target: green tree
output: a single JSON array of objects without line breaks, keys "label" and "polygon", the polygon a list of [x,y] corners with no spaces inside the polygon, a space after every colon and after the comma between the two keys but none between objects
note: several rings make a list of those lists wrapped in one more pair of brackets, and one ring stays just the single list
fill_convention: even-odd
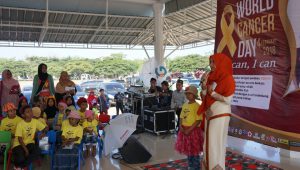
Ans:
[{"label": "green tree", "polygon": [[175,71],[182,72],[193,72],[197,69],[200,68],[204,68],[209,65],[209,60],[208,56],[203,56],[195,54],[194,55],[190,55],[178,57],[174,59],[170,60],[167,61],[167,67],[168,67],[170,71],[177,72]]}]

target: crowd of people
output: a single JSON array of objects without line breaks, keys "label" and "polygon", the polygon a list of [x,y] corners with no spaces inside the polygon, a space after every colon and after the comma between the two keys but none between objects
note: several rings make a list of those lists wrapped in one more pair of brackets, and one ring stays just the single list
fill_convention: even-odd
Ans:
[{"label": "crowd of people", "polygon": [[[38,74],[34,76],[32,94],[29,102],[21,92],[19,82],[14,79],[10,70],[4,70],[2,74],[2,80],[0,86],[0,90],[1,110],[2,108],[0,131],[10,131],[12,140],[12,152],[14,160],[14,169],[25,169],[35,160],[39,159],[40,153],[39,141],[43,138],[50,129],[56,132],[56,152],[54,162],[54,169],[61,169],[61,167],[72,169],[76,168],[77,164],[77,155],[79,144],[82,142],[85,148],[85,157],[96,155],[96,147],[98,135],[97,127],[101,126],[101,118],[108,119],[107,111],[109,106],[108,98],[105,94],[103,89],[100,89],[100,95],[96,96],[94,92],[90,92],[88,99],[80,98],[75,102],[73,97],[76,93],[75,83],[69,79],[69,75],[66,71],[62,71],[58,82],[55,87],[52,76],[47,73],[47,65],[42,63],[38,67]],[[3,154],[1,151],[0,155],[3,159]]]},{"label": "crowd of people", "polygon": [[[25,97],[20,94],[20,86],[17,80],[13,79],[12,73],[8,70],[4,70],[2,74],[3,79],[0,85],[0,95],[3,119],[1,121],[0,130],[11,131],[13,142],[12,149],[14,160],[15,169],[22,169],[27,167],[33,160],[38,159],[39,148],[36,142],[46,134],[48,130],[55,130],[57,135],[57,149],[54,161],[54,170],[64,166],[72,169],[77,166],[76,155],[80,143],[83,142],[86,148],[85,156],[96,156],[97,126],[101,125],[101,120],[97,115],[107,115],[109,105],[108,98],[105,94],[103,89],[100,90],[100,95],[96,96],[94,91],[90,92],[87,99],[81,98],[77,101],[76,106],[73,97],[76,92],[75,84],[70,80],[67,72],[63,71],[56,86],[54,84],[52,76],[47,73],[47,66],[41,63],[38,68],[38,73],[34,78],[31,100],[27,101]],[[167,81],[162,81],[161,86],[157,86],[157,80],[152,77],[150,81],[151,85],[148,92],[155,94],[158,98],[156,105],[163,107],[169,107],[175,110],[178,117],[177,128],[177,139],[175,144],[175,148],[179,153],[187,155],[189,168],[194,170],[205,169],[225,169],[225,147],[231,110],[230,103],[234,93],[235,87],[232,70],[232,62],[230,58],[223,54],[216,54],[211,56],[209,60],[211,69],[209,73],[203,75],[201,79],[201,86],[202,90],[200,95],[196,87],[191,86],[183,90],[183,81],[178,79],[176,83],[176,91],[169,90],[169,85]],[[115,97],[118,115],[120,109],[123,113],[123,97],[121,93],[117,93]],[[202,101],[200,105],[196,100],[199,94]],[[202,165],[200,161],[200,154],[203,152]],[[41,131],[40,136],[35,135],[37,131]]]},{"label": "crowd of people", "polygon": [[[153,93],[159,98],[157,105],[163,107],[169,106],[176,111],[176,114],[178,118],[177,127],[177,139],[175,145],[175,149],[182,154],[187,155],[188,165],[189,169],[197,170],[201,169],[225,169],[225,149],[227,138],[228,127],[231,114],[231,109],[230,105],[235,89],[235,83],[233,78],[232,61],[229,57],[223,54],[216,54],[211,56],[209,60],[211,71],[202,75],[200,84],[202,90],[200,94],[201,104],[196,101],[199,92],[195,86],[190,86],[183,90],[183,80],[178,79],[176,83],[176,90],[174,91],[169,90],[169,86],[167,81],[162,81],[161,86],[157,86],[155,78],[151,78],[150,82],[151,86],[148,92]],[[202,165],[200,161],[200,154],[203,153]]]}]

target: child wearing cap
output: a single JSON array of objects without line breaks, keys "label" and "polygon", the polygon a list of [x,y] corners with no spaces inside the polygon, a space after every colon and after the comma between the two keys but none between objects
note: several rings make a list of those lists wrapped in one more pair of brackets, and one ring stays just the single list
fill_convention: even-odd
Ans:
[{"label": "child wearing cap", "polygon": [[186,88],[185,94],[188,101],[188,102],[184,103],[182,107],[182,110],[180,116],[180,123],[179,130],[176,143],[175,148],[179,153],[187,155],[189,169],[193,169],[198,170],[200,169],[200,158],[199,154],[203,151],[203,133],[200,127],[200,124],[203,118],[202,115],[198,115],[197,113],[199,106],[200,105],[196,102],[196,98],[198,95],[198,91],[196,87],[195,86],[191,86]]},{"label": "child wearing cap", "polygon": [[76,169],[78,165],[78,148],[80,144],[83,134],[83,128],[78,124],[81,118],[79,114],[75,111],[71,111],[69,115],[68,116],[69,124],[63,127],[62,130],[62,148],[58,149],[55,155],[54,164],[54,169],[62,169],[60,168],[67,169]]},{"label": "child wearing cap", "polygon": [[[6,112],[8,116],[1,120],[0,130],[3,131],[7,131],[11,132],[12,137],[12,141],[14,139],[15,135],[15,130],[17,125],[22,119],[18,116],[16,114],[16,109],[17,109],[14,104],[9,102],[9,103],[4,104],[3,108],[3,112]],[[0,144],[1,148],[0,153],[1,160],[3,160],[4,151],[6,147],[6,145],[4,145]]]},{"label": "child wearing cap", "polygon": [[82,125],[84,121],[85,117],[85,111],[86,111],[88,106],[87,101],[84,97],[82,97],[78,99],[77,104],[79,107],[79,109],[77,111],[79,114],[81,118],[79,124]]},{"label": "child wearing cap", "polygon": [[32,118],[33,116],[32,110],[31,110],[30,106],[25,106],[23,116],[24,120],[20,121],[17,125],[15,133],[15,138],[13,142],[12,151],[14,159],[15,169],[28,167],[31,163],[33,161],[39,159],[39,154],[40,156],[38,145],[35,144],[34,137],[37,131],[42,131],[41,135],[39,136],[40,140],[43,136],[45,136],[47,130],[45,125],[39,121],[35,119]]},{"label": "child wearing cap", "polygon": [[33,118],[39,121],[45,125],[46,127],[47,125],[45,118],[42,118],[41,113],[41,109],[38,107],[33,107],[32,110]]},{"label": "child wearing cap", "polygon": [[18,116],[16,115],[16,111],[17,109],[14,104],[9,102],[9,103],[4,104],[3,109],[3,111],[7,113],[7,117],[1,120],[0,130],[5,131],[10,131],[12,135],[13,139],[14,138],[15,130],[17,125],[22,119]]},{"label": "child wearing cap", "polygon": [[98,135],[97,131],[98,121],[95,119],[94,112],[90,110],[86,110],[85,112],[85,116],[86,118],[84,122],[83,123],[84,132],[83,139],[83,143],[85,144],[86,148],[85,156],[88,157],[90,154],[90,150],[92,146],[92,156],[95,156],[96,154],[97,137]]}]

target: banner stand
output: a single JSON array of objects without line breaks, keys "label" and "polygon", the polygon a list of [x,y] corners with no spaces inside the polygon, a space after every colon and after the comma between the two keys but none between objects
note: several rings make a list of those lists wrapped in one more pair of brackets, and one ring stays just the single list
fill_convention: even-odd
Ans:
[{"label": "banner stand", "polygon": [[279,154],[282,156],[289,158],[300,158],[300,152],[293,151],[285,149],[280,148],[280,150]]}]

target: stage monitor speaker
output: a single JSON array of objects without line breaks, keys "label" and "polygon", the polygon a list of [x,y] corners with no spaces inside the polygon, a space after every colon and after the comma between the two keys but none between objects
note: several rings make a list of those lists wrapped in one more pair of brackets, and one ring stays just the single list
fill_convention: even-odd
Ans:
[{"label": "stage monitor speaker", "polygon": [[121,155],[123,160],[128,163],[131,164],[144,163],[148,161],[152,156],[146,149],[135,137],[131,136],[130,136],[126,142],[124,144],[122,148],[119,148],[119,151]]}]

